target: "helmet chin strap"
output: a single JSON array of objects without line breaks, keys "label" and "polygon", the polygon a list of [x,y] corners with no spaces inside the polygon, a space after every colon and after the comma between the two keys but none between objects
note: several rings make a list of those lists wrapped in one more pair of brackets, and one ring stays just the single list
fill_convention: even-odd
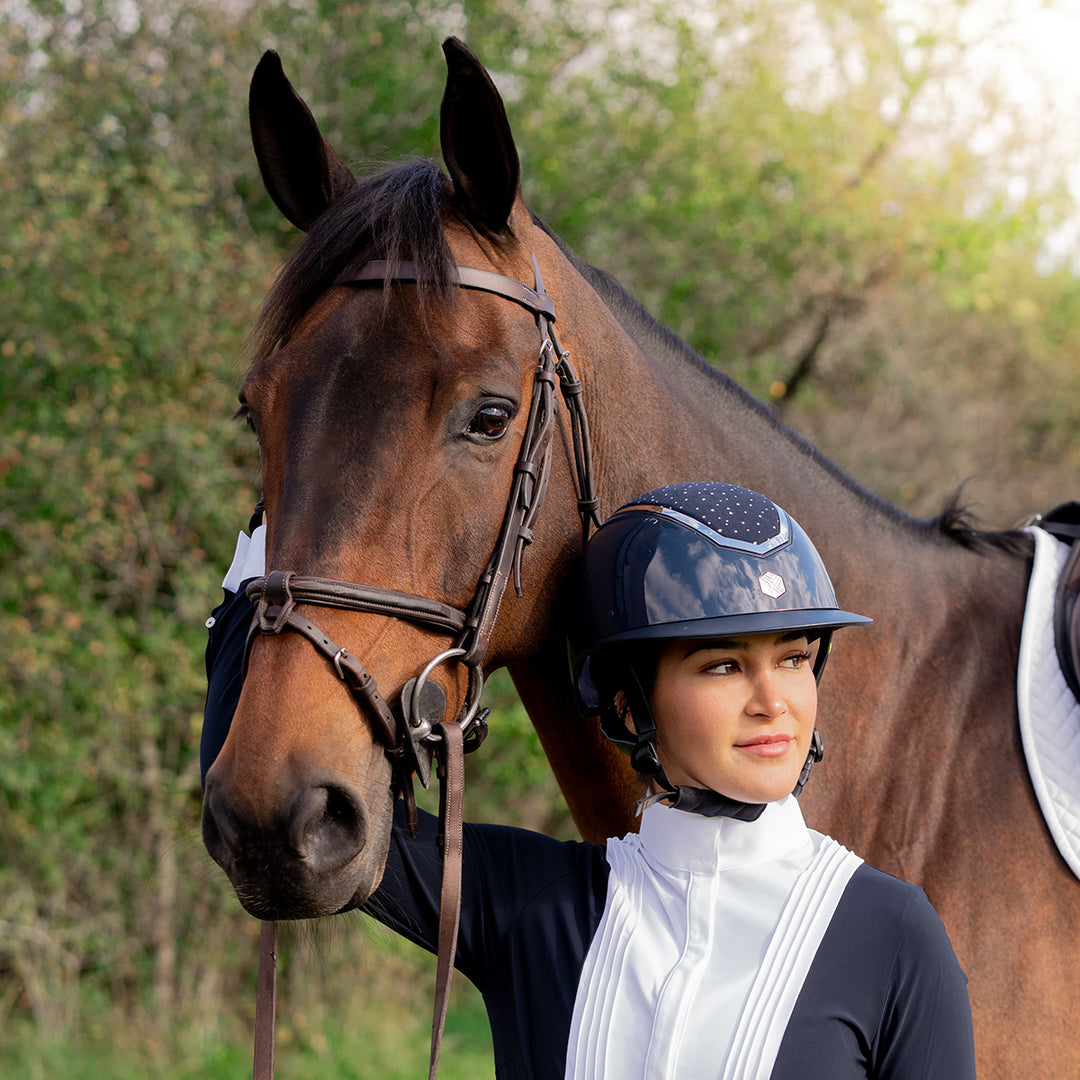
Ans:
[{"label": "helmet chin strap", "polygon": [[799,796],[809,778],[812,767],[823,758],[824,752],[822,739],[816,726],[813,731],[810,749],[793,792],[795,796]]},{"label": "helmet chin strap", "polygon": [[660,790],[639,800],[635,807],[635,814],[639,815],[655,802],[666,801],[673,808],[705,817],[727,817],[743,821],[754,821],[761,815],[767,804],[748,803],[726,797],[712,790],[681,785],[677,785],[666,790]]}]

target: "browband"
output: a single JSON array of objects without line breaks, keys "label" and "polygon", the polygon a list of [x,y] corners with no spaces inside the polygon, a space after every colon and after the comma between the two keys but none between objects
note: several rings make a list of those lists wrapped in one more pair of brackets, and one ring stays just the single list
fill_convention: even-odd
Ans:
[{"label": "browband", "polygon": [[[481,269],[461,266],[455,266],[451,283],[464,287],[497,294],[521,305],[535,315],[542,315],[554,323],[556,317],[554,301],[548,295],[543,295],[518,280]],[[335,285],[373,283],[384,284],[390,281],[417,282],[418,276],[415,263],[411,261],[372,260],[364,263],[350,265],[336,278]]]}]

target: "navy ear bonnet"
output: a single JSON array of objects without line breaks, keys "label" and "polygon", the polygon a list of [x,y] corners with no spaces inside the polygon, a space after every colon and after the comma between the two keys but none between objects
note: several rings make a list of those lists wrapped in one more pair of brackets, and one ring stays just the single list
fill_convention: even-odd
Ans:
[{"label": "navy ear bonnet", "polygon": [[588,656],[598,650],[623,643],[682,638],[723,637],[801,629],[825,631],[847,625],[870,623],[870,618],[841,610],[825,566],[805,531],[781,508],[758,492],[722,482],[692,482],[669,485],[644,494],[618,509],[590,539],[582,559],[578,618],[571,640],[578,704],[587,715],[598,710],[597,694],[588,673]]}]

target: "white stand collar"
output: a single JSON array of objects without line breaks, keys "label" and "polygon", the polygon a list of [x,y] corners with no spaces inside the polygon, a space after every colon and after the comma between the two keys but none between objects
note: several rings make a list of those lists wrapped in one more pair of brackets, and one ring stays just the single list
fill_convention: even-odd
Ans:
[{"label": "white stand collar", "polygon": [[726,817],[705,817],[658,804],[649,807],[642,816],[640,835],[642,847],[649,859],[672,870],[708,874],[758,865],[809,847],[811,838],[794,795],[767,805],[757,821],[748,822]]}]

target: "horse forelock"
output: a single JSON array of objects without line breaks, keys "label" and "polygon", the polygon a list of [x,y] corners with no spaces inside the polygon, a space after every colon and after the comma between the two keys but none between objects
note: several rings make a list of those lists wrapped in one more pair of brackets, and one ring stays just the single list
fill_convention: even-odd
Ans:
[{"label": "horse forelock", "polygon": [[442,227],[453,195],[449,178],[436,162],[426,159],[415,159],[359,179],[354,187],[338,198],[312,226],[285,263],[260,312],[252,334],[252,350],[257,361],[287,341],[318,297],[327,290],[350,262],[375,258],[415,263],[418,275],[417,286],[421,317],[432,301],[447,302],[453,298],[452,279],[453,259]]}]

